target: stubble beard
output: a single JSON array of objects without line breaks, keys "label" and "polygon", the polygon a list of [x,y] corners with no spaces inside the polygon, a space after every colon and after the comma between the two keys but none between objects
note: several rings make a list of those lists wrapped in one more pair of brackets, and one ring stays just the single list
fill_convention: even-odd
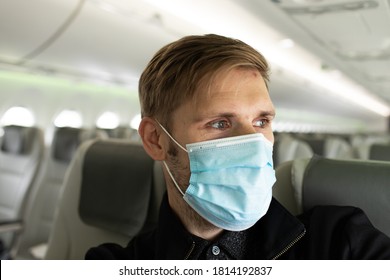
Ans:
[{"label": "stubble beard", "polygon": [[[212,224],[200,216],[183,198],[181,193],[177,189],[173,182],[171,180],[170,190],[173,194],[171,198],[174,205],[170,205],[174,211],[186,228],[196,228],[200,232],[215,230],[217,227]],[[167,163],[172,174],[182,192],[184,193],[189,185],[190,174],[189,169],[190,171],[189,163],[187,160],[185,164],[185,162],[179,158],[179,149],[172,143],[170,142],[168,152],[168,159]]]}]

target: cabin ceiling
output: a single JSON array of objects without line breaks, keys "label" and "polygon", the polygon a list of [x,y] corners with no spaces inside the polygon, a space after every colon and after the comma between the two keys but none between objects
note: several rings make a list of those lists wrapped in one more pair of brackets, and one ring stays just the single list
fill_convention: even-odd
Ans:
[{"label": "cabin ceiling", "polygon": [[260,17],[300,45],[322,59],[322,68],[330,71],[335,69],[341,71],[382,99],[390,103],[390,0],[272,0],[268,1],[250,0],[242,1],[236,0],[249,12]]},{"label": "cabin ceiling", "polygon": [[[385,0],[367,1],[294,1],[280,1],[274,4],[280,9],[304,31],[311,37],[313,42],[322,47],[334,57],[331,64],[347,73],[384,99],[390,102],[390,6],[390,2]],[[305,2],[310,5],[300,5],[299,2]]]},{"label": "cabin ceiling", "polygon": [[133,5],[125,5],[124,1],[107,1],[124,14],[118,15],[117,11],[110,11],[101,6],[106,1],[60,0],[8,0],[0,2],[0,63],[28,69],[50,75],[64,74],[70,76],[94,79],[125,84],[132,84],[137,82],[136,78],[145,66],[149,59],[159,47],[176,38],[154,24],[146,22],[148,20],[137,16],[133,16]]},{"label": "cabin ceiling", "polygon": [[[136,88],[139,75],[155,52],[162,46],[184,35],[196,33],[206,33],[211,31],[197,29],[192,24],[171,16],[151,5],[149,1],[121,0],[4,0],[0,2],[0,71],[26,71],[49,76],[53,75],[109,82]],[[390,0],[215,0],[222,11],[227,3],[233,3],[280,32],[308,51],[321,59],[323,71],[339,70],[390,105]],[[274,68],[271,92],[276,106],[314,112],[367,122],[383,121],[383,117],[339,99],[326,96],[321,92],[283,71]],[[191,9],[193,4],[200,5],[205,1],[183,1]],[[235,17],[235,12],[230,12],[231,17]],[[178,31],[178,24],[184,32]],[[198,20],[202,20],[201,13]],[[226,18],[227,22],[233,18]]]}]

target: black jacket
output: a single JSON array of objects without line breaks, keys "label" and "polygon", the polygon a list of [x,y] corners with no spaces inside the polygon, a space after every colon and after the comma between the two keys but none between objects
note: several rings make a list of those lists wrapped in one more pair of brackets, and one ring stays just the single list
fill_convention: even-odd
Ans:
[{"label": "black jacket", "polygon": [[161,206],[158,228],[154,231],[134,238],[125,248],[113,243],[104,244],[89,250],[86,255],[86,259],[236,259],[390,259],[390,238],[373,227],[366,216],[360,209],[352,207],[324,206],[314,208],[310,211],[298,217],[292,216],[286,209],[273,199],[266,215],[262,218],[250,229],[240,232],[233,232],[225,231],[217,240],[210,242],[190,234],[186,231],[168,204],[167,197],[165,197]]}]

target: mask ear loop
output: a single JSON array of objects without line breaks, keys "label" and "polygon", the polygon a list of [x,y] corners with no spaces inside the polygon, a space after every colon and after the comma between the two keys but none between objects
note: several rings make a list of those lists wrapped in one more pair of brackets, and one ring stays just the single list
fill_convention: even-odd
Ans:
[{"label": "mask ear loop", "polygon": [[183,197],[184,195],[184,193],[183,192],[178,185],[172,174],[165,161],[163,161],[163,163],[168,173],[174,184],[178,190],[182,195]]},{"label": "mask ear loop", "polygon": [[[162,161],[171,179],[179,192],[184,196],[184,194],[182,190],[180,188],[173,176],[168,166],[165,161]],[[159,125],[164,132],[168,135],[171,140],[183,150],[188,153],[186,149],[177,142],[170,134],[160,123],[156,118],[155,120]]]},{"label": "mask ear loop", "polygon": [[168,135],[170,139],[184,151],[188,153],[188,151],[180,144],[176,141],[164,127],[160,124],[158,120],[155,119],[155,120],[159,125],[164,132]]}]

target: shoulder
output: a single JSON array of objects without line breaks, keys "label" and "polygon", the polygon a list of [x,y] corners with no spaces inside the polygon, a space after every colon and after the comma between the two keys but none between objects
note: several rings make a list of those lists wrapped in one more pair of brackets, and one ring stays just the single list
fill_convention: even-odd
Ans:
[{"label": "shoulder", "polygon": [[363,211],[359,208],[354,207],[350,206],[328,206],[316,206],[300,215],[297,217],[307,226],[305,227],[310,227],[311,225],[322,226],[330,226],[328,225],[336,226],[339,224],[345,224],[345,222],[352,223],[360,223],[372,225],[369,220]]},{"label": "shoulder", "polygon": [[123,260],[130,259],[129,252],[125,248],[118,244],[110,243],[105,243],[96,247],[90,248],[87,252],[85,256],[86,261],[87,260]]},{"label": "shoulder", "polygon": [[119,260],[154,259],[154,232],[150,232],[145,234],[140,235],[133,238],[126,247],[122,247],[121,245],[113,243],[105,243],[100,245],[96,247],[90,248],[85,255],[85,259],[90,260]]},{"label": "shoulder", "polygon": [[144,260],[155,259],[156,237],[156,230],[150,232],[142,234],[136,237],[132,240],[131,240],[126,248],[126,249],[129,253],[131,252],[132,259]]},{"label": "shoulder", "polygon": [[359,208],[347,206],[317,206],[297,217],[305,226],[307,230],[303,243],[307,248],[311,248],[311,253],[313,258],[337,259],[390,259],[390,238],[374,227],[364,212]]}]

